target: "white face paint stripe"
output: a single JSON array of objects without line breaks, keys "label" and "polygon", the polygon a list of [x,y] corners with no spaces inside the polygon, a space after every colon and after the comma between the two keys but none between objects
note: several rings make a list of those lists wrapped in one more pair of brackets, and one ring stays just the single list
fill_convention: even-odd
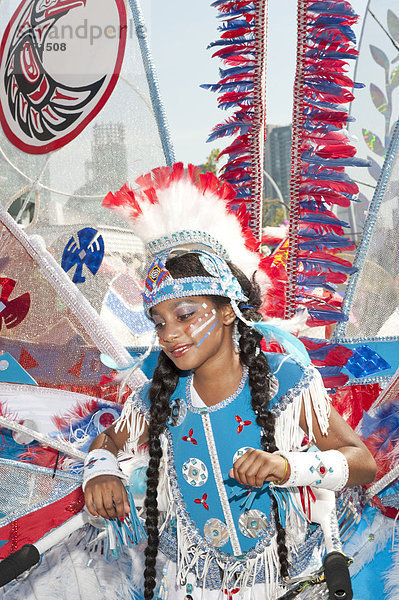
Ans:
[{"label": "white face paint stripe", "polygon": [[190,335],[194,336],[200,333],[209,325],[216,319],[215,315],[214,314],[211,318],[204,322],[197,328],[190,331]]},{"label": "white face paint stripe", "polygon": [[211,328],[204,336],[196,345],[198,347],[202,344],[205,339],[209,336],[211,332],[217,324],[218,323],[214,323],[214,324]]}]

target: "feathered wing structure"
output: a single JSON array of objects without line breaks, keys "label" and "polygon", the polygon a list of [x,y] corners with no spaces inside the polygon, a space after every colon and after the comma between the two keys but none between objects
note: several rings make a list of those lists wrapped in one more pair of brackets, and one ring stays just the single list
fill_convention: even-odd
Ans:
[{"label": "feathered wing structure", "polygon": [[[98,315],[45,248],[41,239],[29,237],[0,206],[0,287],[1,293],[0,390],[0,466],[2,477],[0,505],[0,559],[4,558],[27,543],[33,543],[54,528],[61,526],[82,510],[84,503],[79,470],[91,440],[117,418],[121,411],[122,387],[113,379],[114,369],[105,366],[100,359],[101,352],[108,354],[119,364],[131,364],[131,357],[125,348],[100,320]],[[147,377],[137,369],[127,382],[130,391]]]},{"label": "feathered wing structure", "polygon": [[[355,37],[351,27],[358,18],[347,0],[329,1],[298,0],[298,48],[294,96],[293,133],[291,176],[291,210],[288,252],[279,266],[271,259],[264,261],[264,268],[277,275],[277,282],[266,301],[265,309],[272,309],[273,316],[290,318],[300,305],[309,310],[309,326],[326,325],[345,319],[340,310],[342,299],[335,291],[336,285],[344,283],[353,270],[352,263],[336,256],[339,251],[353,249],[353,243],[343,235],[348,223],[337,218],[333,206],[347,206],[357,198],[358,186],[345,174],[345,167],[368,164],[354,156],[356,151],[349,141],[345,128],[349,118],[346,105],[353,100],[352,88],[361,87],[346,75],[348,60],[356,58]],[[220,153],[228,158],[221,177],[232,184],[238,199],[244,199],[251,213],[251,225],[256,236],[261,231],[261,217],[265,107],[264,90],[266,0],[238,1],[219,0],[212,4],[219,10],[221,39],[210,45],[217,48],[214,55],[222,60],[226,68],[220,70],[221,78],[217,84],[202,86],[219,93],[219,108],[235,110],[233,116],[215,127],[208,141],[231,135],[237,135],[232,144]],[[315,287],[325,291],[315,294]]]},{"label": "feathered wing structure", "polygon": [[230,184],[222,182],[212,173],[201,174],[198,168],[189,165],[186,172],[182,163],[175,163],[172,168],[166,167],[157,168],[136,180],[136,188],[130,188],[126,185],[116,192],[107,194],[103,204],[117,211],[129,221],[134,231],[143,241],[151,255],[180,245],[186,247],[197,244],[211,248],[223,258],[230,260],[240,268],[250,278],[258,267],[261,256],[257,251],[259,245],[249,227],[249,216],[245,206],[241,205],[237,211],[235,207],[235,192]]},{"label": "feathered wing structure", "polygon": [[[344,319],[340,309],[341,299],[334,292],[335,284],[343,283],[353,270],[350,263],[336,256],[337,252],[353,249],[353,243],[344,236],[344,229],[349,225],[337,218],[331,209],[335,206],[347,206],[356,199],[358,188],[345,172],[345,166],[367,166],[366,162],[355,157],[356,150],[350,143],[345,128],[349,118],[346,105],[353,100],[352,88],[362,87],[346,75],[348,60],[356,59],[355,36],[351,27],[358,19],[349,2],[343,0],[326,2],[307,0],[298,0],[298,48],[294,95],[292,156],[290,191],[291,199],[290,210],[289,248],[287,260],[288,281],[285,305],[285,317],[291,316],[299,305],[307,307],[310,315],[309,325],[324,325]],[[315,287],[325,289],[323,296],[315,295],[312,291]]]},{"label": "feathered wing structure", "polygon": [[210,44],[210,48],[216,49],[213,56],[219,58],[225,68],[220,69],[220,81],[216,84],[204,84],[203,87],[219,93],[218,103],[220,108],[224,110],[234,109],[233,115],[215,127],[207,140],[210,141],[227,136],[235,136],[233,142],[221,152],[220,156],[227,156],[227,164],[222,168],[221,175],[222,179],[232,184],[238,199],[245,202],[251,217],[251,226],[257,239],[261,238],[265,120],[265,87],[267,0],[218,0],[211,5],[218,9],[222,24],[219,28],[221,34],[220,39]]}]

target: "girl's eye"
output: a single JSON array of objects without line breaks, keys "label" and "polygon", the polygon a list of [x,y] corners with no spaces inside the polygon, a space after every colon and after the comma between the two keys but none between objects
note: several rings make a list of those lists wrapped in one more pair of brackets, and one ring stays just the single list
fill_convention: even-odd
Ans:
[{"label": "girl's eye", "polygon": [[155,328],[156,330],[160,330],[164,325],[164,323],[162,322],[154,322]]},{"label": "girl's eye", "polygon": [[195,313],[195,311],[193,311],[193,312],[181,314],[176,317],[181,321],[184,321],[192,317]]}]

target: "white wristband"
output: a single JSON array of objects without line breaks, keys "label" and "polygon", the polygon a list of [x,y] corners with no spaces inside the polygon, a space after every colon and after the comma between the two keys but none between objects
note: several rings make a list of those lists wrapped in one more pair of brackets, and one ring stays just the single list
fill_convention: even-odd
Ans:
[{"label": "white wristband", "polygon": [[127,478],[120,469],[118,461],[114,454],[107,450],[101,449],[94,449],[88,453],[85,459],[82,489],[85,491],[85,488],[88,481],[100,475],[113,475],[127,481]]},{"label": "white wristband", "polygon": [[339,491],[346,485],[349,475],[349,470],[346,458],[342,452],[336,450],[318,451],[298,452],[291,452],[277,451],[276,453],[282,456],[287,460],[290,467],[290,477],[282,484],[274,484],[280,487],[314,486],[335,491]]}]

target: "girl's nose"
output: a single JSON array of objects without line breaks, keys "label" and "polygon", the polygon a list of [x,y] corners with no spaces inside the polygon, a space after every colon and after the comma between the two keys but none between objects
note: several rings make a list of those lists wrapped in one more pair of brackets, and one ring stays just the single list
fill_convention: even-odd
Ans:
[{"label": "girl's nose", "polygon": [[163,327],[163,331],[160,334],[160,338],[164,340],[166,342],[172,342],[178,339],[179,335],[179,330],[178,326],[175,325],[177,324],[167,324]]}]

